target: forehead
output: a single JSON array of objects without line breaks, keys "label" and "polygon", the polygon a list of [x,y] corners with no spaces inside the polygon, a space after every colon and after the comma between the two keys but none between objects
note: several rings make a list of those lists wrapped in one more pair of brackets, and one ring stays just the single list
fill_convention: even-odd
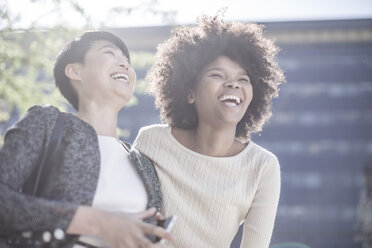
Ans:
[{"label": "forehead", "polygon": [[115,53],[120,53],[129,63],[129,59],[126,53],[113,43],[107,40],[96,40],[91,43],[88,50],[85,55],[85,57],[93,55],[94,56],[103,52],[107,49],[112,49],[116,51]]},{"label": "forehead", "polygon": [[242,67],[241,67],[239,63],[233,60],[226,56],[219,56],[204,68],[204,71],[213,70],[232,70],[236,72],[241,72],[239,73],[247,74],[245,69]]},{"label": "forehead", "polygon": [[100,50],[104,48],[112,48],[112,49],[121,51],[123,53],[120,48],[113,43],[109,41],[105,40],[95,40],[97,41],[93,41],[90,46],[89,51],[95,51]]}]

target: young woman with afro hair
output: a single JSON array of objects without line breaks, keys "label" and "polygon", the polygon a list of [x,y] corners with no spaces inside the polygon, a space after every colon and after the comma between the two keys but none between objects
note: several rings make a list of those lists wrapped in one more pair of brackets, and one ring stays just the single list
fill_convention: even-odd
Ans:
[{"label": "young woman with afro hair", "polygon": [[155,97],[155,104],[160,109],[162,120],[167,124],[147,126],[141,129],[134,146],[153,160],[159,177],[164,199],[163,212],[164,216],[175,215],[179,217],[173,231],[177,238],[174,247],[201,247],[206,248],[229,247],[241,224],[244,223],[241,247],[260,248],[269,246],[274,224],[280,192],[280,168],[278,160],[275,155],[256,144],[250,138],[251,134],[260,131],[271,114],[271,98],[278,96],[278,86],[286,80],[275,59],[278,50],[272,41],[263,36],[263,25],[225,21],[218,17],[202,16],[195,25],[183,27],[176,30],[171,37],[158,47],[156,60],[146,77],[150,91]]}]

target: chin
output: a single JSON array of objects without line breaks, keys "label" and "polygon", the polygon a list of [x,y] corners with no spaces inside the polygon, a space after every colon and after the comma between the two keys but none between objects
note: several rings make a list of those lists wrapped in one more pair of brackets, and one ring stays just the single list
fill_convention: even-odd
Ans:
[{"label": "chin", "polygon": [[239,122],[238,120],[234,119],[225,119],[227,118],[220,120],[220,122],[219,122],[221,127],[227,127],[236,128]]},{"label": "chin", "polygon": [[242,120],[243,116],[238,116],[234,115],[232,116],[226,115],[224,115],[221,119],[226,123],[228,123],[232,125],[236,125],[235,126]]},{"label": "chin", "polygon": [[120,101],[125,103],[126,105],[133,97],[133,93],[127,92],[121,92],[116,95],[120,98]]},{"label": "chin", "polygon": [[130,101],[130,99],[128,100],[121,101],[121,103],[122,107],[123,107],[129,103]]}]

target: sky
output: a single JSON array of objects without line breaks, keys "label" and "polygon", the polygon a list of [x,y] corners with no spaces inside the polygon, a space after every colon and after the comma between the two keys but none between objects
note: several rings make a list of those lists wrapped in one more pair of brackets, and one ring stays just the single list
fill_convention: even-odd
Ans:
[{"label": "sky", "polygon": [[[284,21],[321,20],[348,19],[372,18],[372,0],[228,0],[158,0],[156,5],[150,6],[151,0],[106,0],[102,1],[84,0],[76,0],[85,10],[87,14],[91,16],[93,24],[97,26],[116,27],[156,26],[174,24],[190,24],[195,22],[196,18],[202,14],[214,15],[220,10],[225,8],[225,18],[231,20],[261,22]],[[30,0],[8,0],[9,9],[21,16],[20,25],[26,25],[36,19],[41,26],[47,26],[57,21],[63,20],[65,24],[76,27],[82,25],[83,21],[77,14],[71,11],[71,7],[66,4],[62,6],[61,15],[56,15],[48,1],[41,1],[34,3],[30,3]],[[138,7],[129,14],[117,14],[109,9],[116,8],[130,8],[133,7]],[[164,19],[161,15],[152,13],[164,11],[170,13],[170,18]]]}]

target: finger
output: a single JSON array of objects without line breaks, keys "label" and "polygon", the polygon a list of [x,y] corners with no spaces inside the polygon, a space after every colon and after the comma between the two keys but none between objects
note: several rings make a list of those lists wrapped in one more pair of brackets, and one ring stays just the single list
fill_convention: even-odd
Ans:
[{"label": "finger", "polygon": [[136,241],[131,238],[126,240],[125,240],[123,244],[122,242],[118,248],[135,248],[140,247]]},{"label": "finger", "polygon": [[149,224],[145,223],[141,223],[141,226],[145,233],[148,234],[158,236],[158,237],[166,239],[172,242],[174,242],[175,239],[173,235],[165,230],[164,228],[159,227]]},{"label": "finger", "polygon": [[163,246],[164,245],[160,242],[154,244],[150,247],[153,248],[162,248]]},{"label": "finger", "polygon": [[156,220],[164,220],[164,218],[162,214],[158,212],[156,214]]},{"label": "finger", "polygon": [[151,208],[149,209],[132,215],[135,216],[136,218],[143,219],[153,216],[156,210],[156,208]]},{"label": "finger", "polygon": [[152,248],[154,247],[152,242],[148,239],[146,237],[142,237],[140,241],[141,241],[141,243],[140,247],[143,248]]}]

